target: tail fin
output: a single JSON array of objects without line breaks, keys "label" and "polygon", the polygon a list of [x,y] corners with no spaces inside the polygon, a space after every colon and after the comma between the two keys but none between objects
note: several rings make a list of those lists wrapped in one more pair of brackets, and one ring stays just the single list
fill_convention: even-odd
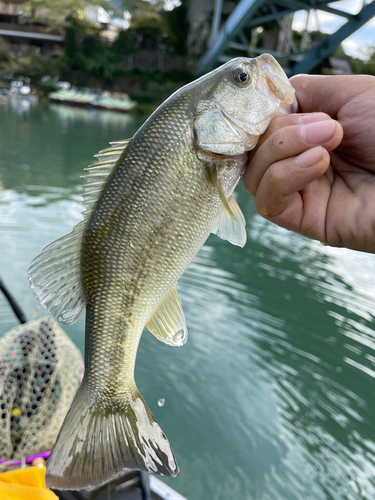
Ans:
[{"label": "tail fin", "polygon": [[81,489],[96,486],[120,474],[124,468],[136,469],[165,476],[175,476],[180,472],[167,438],[153,417],[147,405],[138,391],[122,401],[117,398],[116,403],[101,401],[94,397],[84,380],[63,423],[47,466],[46,479],[47,487],[61,489]]}]

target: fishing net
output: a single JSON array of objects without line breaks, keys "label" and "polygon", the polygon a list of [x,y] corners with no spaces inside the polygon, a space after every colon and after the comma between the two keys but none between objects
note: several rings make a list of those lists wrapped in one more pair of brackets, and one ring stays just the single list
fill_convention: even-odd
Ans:
[{"label": "fishing net", "polygon": [[46,450],[51,450],[63,421],[83,377],[83,360],[79,350],[52,318],[47,317],[21,325],[11,330],[0,339],[0,459],[15,461]]}]

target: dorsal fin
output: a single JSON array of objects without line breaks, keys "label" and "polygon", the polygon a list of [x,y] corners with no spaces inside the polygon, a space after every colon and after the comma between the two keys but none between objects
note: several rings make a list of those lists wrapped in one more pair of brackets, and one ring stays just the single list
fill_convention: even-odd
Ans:
[{"label": "dorsal fin", "polygon": [[90,165],[85,169],[90,173],[80,176],[86,180],[86,184],[82,185],[84,191],[83,196],[86,209],[83,213],[85,220],[88,220],[91,214],[92,209],[96,202],[99,196],[99,194],[107,178],[119,161],[122,162],[127,152],[130,145],[131,139],[127,139],[119,142],[111,142],[112,146],[101,151],[97,154],[95,156],[99,161]]},{"label": "dorsal fin", "polygon": [[76,321],[86,306],[87,302],[83,292],[80,273],[81,269],[81,248],[82,238],[89,218],[103,186],[109,175],[118,162],[123,160],[128,150],[131,139],[115,143],[112,147],[99,152],[96,156],[100,158],[100,161],[87,167],[89,174],[84,176],[88,182],[83,186],[85,191],[83,196],[86,209],[83,213],[85,220],[76,225],[72,232],[48,245],[32,262],[28,272],[31,288],[42,306],[48,310],[54,318],[64,324],[71,324]]},{"label": "dorsal fin", "polygon": [[159,306],[147,323],[146,326],[155,337],[167,344],[173,346],[181,346],[186,343],[188,334],[184,315],[181,304],[181,300],[177,290],[177,285],[171,288],[167,293]]}]

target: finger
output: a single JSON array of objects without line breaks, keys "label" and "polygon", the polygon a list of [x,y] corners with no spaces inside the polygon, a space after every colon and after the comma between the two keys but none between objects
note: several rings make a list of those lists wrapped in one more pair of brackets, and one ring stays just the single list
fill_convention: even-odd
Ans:
[{"label": "finger", "polygon": [[368,75],[330,75],[326,76],[320,75],[296,75],[290,79],[290,83],[296,89],[296,97],[299,104],[299,111],[302,112],[322,111],[329,114],[332,118],[336,118],[340,109],[344,107],[351,99],[358,95],[358,91],[359,85],[363,93],[374,88],[374,78]]},{"label": "finger", "polygon": [[315,113],[293,114],[284,115],[274,118],[270,123],[265,133],[261,136],[259,140],[256,148],[250,152],[250,158],[254,156],[255,153],[259,148],[275,131],[289,126],[298,125],[303,125],[327,120],[331,119],[329,115],[321,112]]},{"label": "finger", "polygon": [[[288,158],[272,165],[264,175],[257,191],[255,199],[255,207],[260,214],[279,225],[298,232],[302,232],[311,237],[324,238],[324,227],[326,203],[322,198],[328,198],[330,186],[327,180],[325,187],[317,189],[311,197],[313,183],[318,181],[328,168],[330,161],[329,153],[322,146],[317,146],[294,158]],[[303,195],[305,190],[310,191],[310,196]]]},{"label": "finger", "polygon": [[322,145],[327,151],[331,151],[338,146],[342,139],[342,128],[335,120],[326,120],[325,121],[303,125],[296,125],[279,129],[274,132],[259,148],[254,155],[245,171],[243,178],[246,189],[255,196],[259,185],[266,171],[272,164],[288,158],[297,156],[303,152],[318,145]]}]

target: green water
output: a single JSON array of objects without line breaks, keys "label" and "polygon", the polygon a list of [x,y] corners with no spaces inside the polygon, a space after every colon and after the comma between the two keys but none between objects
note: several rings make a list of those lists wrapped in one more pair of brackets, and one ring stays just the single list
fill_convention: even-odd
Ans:
[{"label": "green water", "polygon": [[[240,185],[237,198],[247,220],[248,242],[242,250],[212,235],[181,279],[180,290],[189,332],[189,341],[183,348],[173,348],[160,343],[145,330],[140,344],[136,369],[137,384],[171,443],[181,470],[179,477],[165,481],[190,500],[274,500],[375,499],[375,390],[375,335],[374,330],[375,256],[327,247],[271,225],[255,212],[251,196]],[[18,299],[30,320],[45,315],[30,291],[26,274],[30,262],[46,244],[70,231],[81,218],[79,176],[94,154],[110,141],[130,137],[142,123],[142,119],[121,114],[55,106],[33,107],[22,104],[17,106],[0,105],[0,274]],[[0,335],[18,323],[4,300],[0,296]],[[75,324],[64,329],[82,350],[84,321],[82,316]],[[159,398],[166,399],[163,407],[157,405]]]}]

